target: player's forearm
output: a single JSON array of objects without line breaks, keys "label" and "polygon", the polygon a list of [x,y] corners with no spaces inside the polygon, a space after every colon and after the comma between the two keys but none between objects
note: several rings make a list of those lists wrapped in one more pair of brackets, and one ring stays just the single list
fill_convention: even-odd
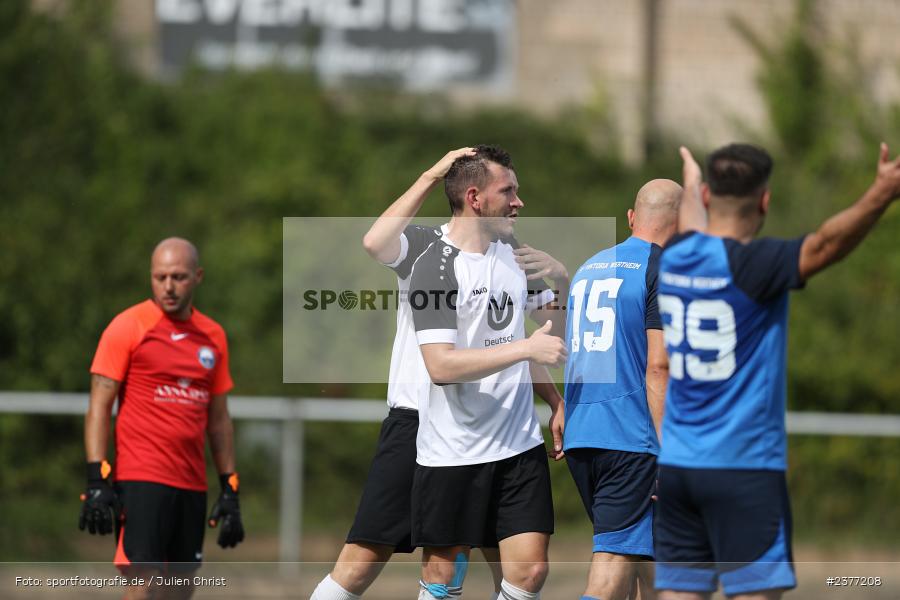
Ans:
[{"label": "player's forearm", "polygon": [[553,280],[554,285],[552,290],[555,295],[553,305],[556,307],[548,310],[551,314],[549,317],[552,323],[551,334],[561,338],[565,338],[566,322],[566,314],[564,308],[567,306],[570,287],[570,280],[567,273],[564,277]]},{"label": "player's forearm", "polygon": [[86,462],[99,462],[107,458],[107,451],[111,418],[110,414],[89,407],[88,411],[85,418],[85,432],[84,430]]},{"label": "player's forearm", "polygon": [[805,239],[801,251],[799,268],[801,276],[804,280],[845,257],[867,236],[891,202],[891,194],[882,186],[874,183],[860,199],[851,206],[826,220],[817,231]]},{"label": "player's forearm", "polygon": [[211,454],[218,473],[232,473],[236,470],[235,466],[233,425],[230,417],[210,426],[207,430],[207,434],[209,441]]},{"label": "player's forearm", "polygon": [[693,231],[705,231],[707,226],[707,212],[702,200],[699,183],[684,187],[682,194],[682,198],[679,209],[678,220],[678,232]]},{"label": "player's forearm", "polygon": [[698,164],[688,149],[683,146],[678,150],[683,160],[683,191],[678,216],[678,232],[693,231],[705,231],[708,223],[708,214],[702,198],[702,172]]},{"label": "player's forearm", "polygon": [[363,238],[363,246],[372,257],[383,263],[390,263],[397,259],[400,251],[400,235],[421,207],[425,199],[439,180],[424,172],[408,190],[386,209],[370,228]]},{"label": "player's forearm", "polygon": [[563,400],[546,366],[529,361],[529,365],[534,393],[544,400],[552,409],[556,409],[562,404]]},{"label": "player's forearm", "polygon": [[668,366],[658,365],[648,367],[646,375],[646,385],[648,408],[659,440],[661,440],[662,422],[664,414],[666,387],[668,383]]},{"label": "player's forearm", "polygon": [[439,351],[433,351],[426,345],[420,346],[427,369],[433,382],[440,385],[475,381],[491,375],[529,358],[526,339],[514,342],[500,345],[492,348],[480,349],[444,348]]},{"label": "player's forearm", "polygon": [[106,459],[111,421],[112,408],[119,391],[120,382],[97,374],[92,374],[91,381],[91,389],[88,408],[85,418],[85,426],[84,433],[86,458],[87,462],[98,462]]}]

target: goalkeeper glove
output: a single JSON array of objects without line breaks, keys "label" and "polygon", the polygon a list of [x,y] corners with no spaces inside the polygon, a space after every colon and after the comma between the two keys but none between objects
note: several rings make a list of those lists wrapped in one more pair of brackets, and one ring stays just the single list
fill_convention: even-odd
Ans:
[{"label": "goalkeeper glove", "polygon": [[241,518],[238,496],[239,481],[236,473],[220,475],[221,491],[219,497],[213,507],[208,520],[209,526],[214,528],[221,520],[221,526],[217,542],[219,546],[223,548],[234,547],[244,539],[244,530]]},{"label": "goalkeeper glove", "polygon": [[87,463],[87,486],[85,492],[80,497],[82,501],[78,527],[82,531],[87,527],[90,534],[96,534],[105,535],[113,532],[114,524],[119,512],[119,502],[116,494],[108,479],[112,468],[107,461],[103,460],[102,462],[93,462]]}]

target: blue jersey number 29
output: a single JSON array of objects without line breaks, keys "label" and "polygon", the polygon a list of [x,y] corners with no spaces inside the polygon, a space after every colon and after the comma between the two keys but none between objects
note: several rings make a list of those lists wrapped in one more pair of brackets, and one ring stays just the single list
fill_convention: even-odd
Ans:
[{"label": "blue jersey number 29", "polygon": [[[585,307],[585,296],[588,280],[583,279],[575,283],[570,293],[573,299],[573,310],[570,316],[572,324],[571,343],[571,352],[578,352],[583,344],[584,350],[590,352],[594,351],[605,352],[611,348],[614,341],[615,329],[615,311],[613,307],[601,306],[601,297],[605,292],[610,299],[615,299],[623,282],[620,278],[593,280]],[[582,309],[589,323],[599,325],[599,335],[593,331],[585,331],[582,340],[581,329]]]},{"label": "blue jersey number 29", "polygon": [[[735,349],[737,340],[735,315],[732,307],[725,300],[693,300],[686,307],[680,298],[672,295],[660,294],[658,298],[660,314],[670,316],[670,321],[664,324],[664,337],[667,348],[677,348],[683,343],[686,334],[688,344],[692,350],[716,351],[715,360],[702,360],[698,354],[691,352],[671,351],[670,356],[669,374],[676,379],[684,379],[685,371],[691,379],[702,381],[720,381],[730,378],[736,369]],[[711,327],[701,327],[702,322],[715,324]]]}]

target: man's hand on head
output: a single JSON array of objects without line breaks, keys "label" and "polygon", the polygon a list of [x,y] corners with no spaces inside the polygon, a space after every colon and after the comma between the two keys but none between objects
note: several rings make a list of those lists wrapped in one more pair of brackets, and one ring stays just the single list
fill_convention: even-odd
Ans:
[{"label": "man's hand on head", "polygon": [[444,178],[455,161],[460,158],[466,156],[474,156],[476,153],[475,149],[470,147],[462,148],[450,151],[433,166],[425,172],[425,175],[436,181]]}]

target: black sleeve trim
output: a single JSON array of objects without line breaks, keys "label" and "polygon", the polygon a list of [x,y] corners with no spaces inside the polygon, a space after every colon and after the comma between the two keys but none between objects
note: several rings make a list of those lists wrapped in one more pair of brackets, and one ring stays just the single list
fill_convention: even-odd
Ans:
[{"label": "black sleeve trim", "polygon": [[789,290],[802,288],[804,284],[799,274],[799,256],[804,237],[790,240],[766,238],[754,240],[746,245],[732,239],[723,239],[734,283],[740,289],[751,298],[760,303],[766,303],[778,297]]},{"label": "black sleeve trim", "polygon": [[454,270],[455,260],[460,250],[439,240],[430,246],[415,263],[412,273],[408,299],[412,312],[415,329],[420,343],[456,343],[456,306],[459,286]]},{"label": "black sleeve trim", "polygon": [[403,234],[407,239],[407,249],[405,258],[397,264],[391,267],[400,279],[405,280],[410,276],[414,264],[426,249],[434,242],[440,238],[441,232],[439,228],[410,224],[404,229]]},{"label": "black sleeve trim", "polygon": [[646,270],[646,288],[645,329],[664,329],[658,307],[658,283],[659,265],[662,249],[658,244],[651,244]]}]

